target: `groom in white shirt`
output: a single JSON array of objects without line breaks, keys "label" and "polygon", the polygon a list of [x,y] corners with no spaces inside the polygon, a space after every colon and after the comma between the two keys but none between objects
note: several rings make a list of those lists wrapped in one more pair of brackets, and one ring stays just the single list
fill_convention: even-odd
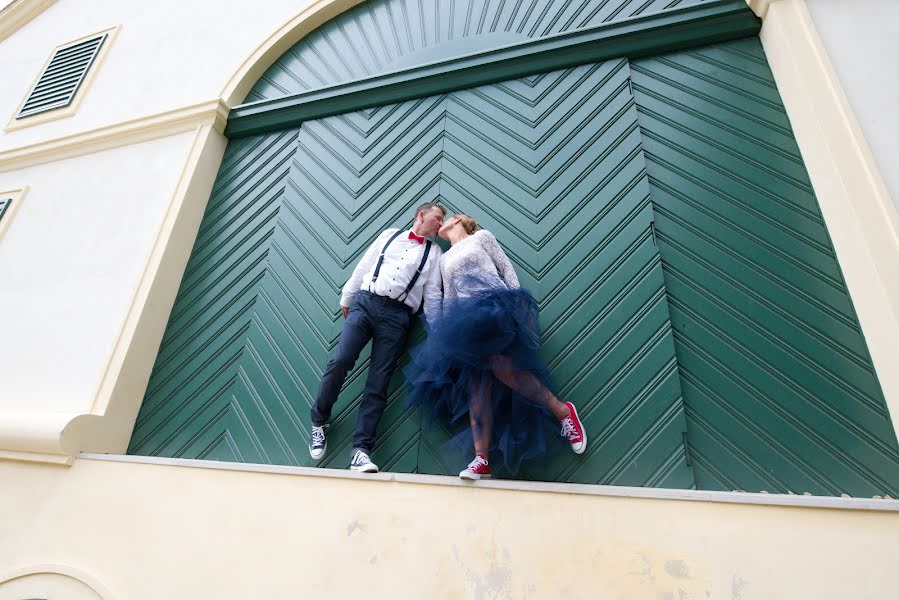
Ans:
[{"label": "groom in white shirt", "polygon": [[423,304],[425,316],[434,315],[441,299],[440,248],[428,238],[435,236],[443,221],[447,209],[433,203],[425,203],[418,207],[411,230],[388,229],[381,234],[368,249],[342,290],[341,307],[345,320],[338,344],[323,374],[316,400],[311,409],[310,455],[315,461],[323,458],[327,447],[326,437],[327,423],[341,387],[365,345],[371,340],[372,347],[369,371],[353,437],[353,448],[350,469],[362,472],[377,472],[378,468],[369,458],[375,442],[377,427],[386,406],[388,385],[404,348],[414,315]]}]

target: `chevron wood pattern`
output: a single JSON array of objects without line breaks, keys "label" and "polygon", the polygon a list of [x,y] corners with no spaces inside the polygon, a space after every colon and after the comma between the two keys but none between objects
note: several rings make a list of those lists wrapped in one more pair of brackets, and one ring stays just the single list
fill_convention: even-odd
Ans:
[{"label": "chevron wood pattern", "polygon": [[[524,478],[690,488],[694,480],[684,452],[685,419],[660,261],[651,231],[652,211],[628,64],[623,60],[590,65],[438,97],[427,98],[303,123],[300,129],[232,142],[228,149],[164,339],[131,444],[131,453],[287,464],[309,464],[306,448],[309,412],[323,367],[339,333],[338,292],[362,253],[383,228],[406,221],[414,206],[427,199],[476,215],[499,238],[542,307],[546,358],[559,381],[561,394],[577,403],[593,440],[590,454],[576,458],[563,448],[556,459],[524,473]],[[444,454],[445,431],[422,430],[418,411],[403,408],[405,391],[398,374],[373,458],[386,470],[456,473],[469,457]],[[365,354],[349,377],[335,411],[325,466],[344,467],[367,366]]]},{"label": "chevron wood pattern", "polygon": [[656,224],[688,417],[689,443],[698,485],[703,488],[866,496],[899,493],[899,449],[880,388],[814,194],[759,41],[754,38],[633,62],[633,80],[656,217]]},{"label": "chevron wood pattern", "polygon": [[[652,212],[627,64],[624,60],[594,64],[449,95],[441,195],[452,208],[473,214],[504,243],[524,286],[532,290],[541,305],[545,357],[559,383],[560,395],[575,402],[593,440],[586,456],[576,457],[564,448],[554,461],[535,466],[524,475],[531,478],[626,485],[691,487],[694,482],[683,451],[684,418],[659,257],[651,235]],[[459,464],[440,464],[436,447],[443,437],[424,432],[422,453],[434,462],[422,470],[456,473]]]},{"label": "chevron wood pattern", "polygon": [[478,51],[573,30],[699,3],[704,0],[569,0],[565,1],[523,0],[368,0],[325,24],[304,38],[266,71],[248,95],[245,102],[276,98]]}]

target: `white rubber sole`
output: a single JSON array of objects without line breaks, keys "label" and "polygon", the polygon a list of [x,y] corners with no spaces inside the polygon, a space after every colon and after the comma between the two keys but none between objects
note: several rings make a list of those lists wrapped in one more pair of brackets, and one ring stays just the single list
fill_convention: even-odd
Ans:
[{"label": "white rubber sole", "polygon": [[373,464],[368,464],[360,467],[354,466],[350,466],[350,470],[357,472],[368,473],[378,473],[378,467]]},{"label": "white rubber sole", "polygon": [[322,459],[326,453],[327,449],[327,443],[324,447],[317,456],[312,448],[309,448],[309,452],[310,456],[313,460],[317,461]]},{"label": "white rubber sole", "polygon": [[[582,429],[582,441],[579,449],[572,444],[571,446],[572,450],[575,454],[582,454],[586,450],[587,444],[587,434],[586,430],[583,426],[583,424],[581,421]],[[576,407],[573,404],[569,403],[569,406],[576,420],[580,422]]]},{"label": "white rubber sole", "polygon": [[483,475],[477,474],[467,470],[463,470],[465,471],[460,472],[459,477],[464,480],[472,480],[491,479],[491,474]]}]

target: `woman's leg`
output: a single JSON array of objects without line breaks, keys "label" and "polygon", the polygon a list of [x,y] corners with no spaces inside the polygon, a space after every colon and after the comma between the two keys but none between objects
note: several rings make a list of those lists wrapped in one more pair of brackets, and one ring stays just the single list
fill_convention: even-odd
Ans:
[{"label": "woman's leg", "polygon": [[490,445],[493,420],[493,408],[491,404],[492,378],[486,374],[471,381],[470,417],[475,453],[487,457],[488,450]]},{"label": "woman's leg", "polygon": [[571,410],[557,398],[532,372],[516,368],[508,356],[497,355],[490,358],[492,370],[497,379],[510,388],[532,401],[546,406],[559,421],[569,416]]}]

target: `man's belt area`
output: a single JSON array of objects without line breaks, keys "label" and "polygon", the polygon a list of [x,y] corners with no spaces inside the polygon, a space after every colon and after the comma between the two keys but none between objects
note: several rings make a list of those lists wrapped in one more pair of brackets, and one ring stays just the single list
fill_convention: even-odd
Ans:
[{"label": "man's belt area", "polygon": [[373,300],[390,306],[394,306],[410,312],[414,312],[412,308],[402,301],[385,296],[375,294],[366,290],[359,290],[358,293],[369,297]]}]

